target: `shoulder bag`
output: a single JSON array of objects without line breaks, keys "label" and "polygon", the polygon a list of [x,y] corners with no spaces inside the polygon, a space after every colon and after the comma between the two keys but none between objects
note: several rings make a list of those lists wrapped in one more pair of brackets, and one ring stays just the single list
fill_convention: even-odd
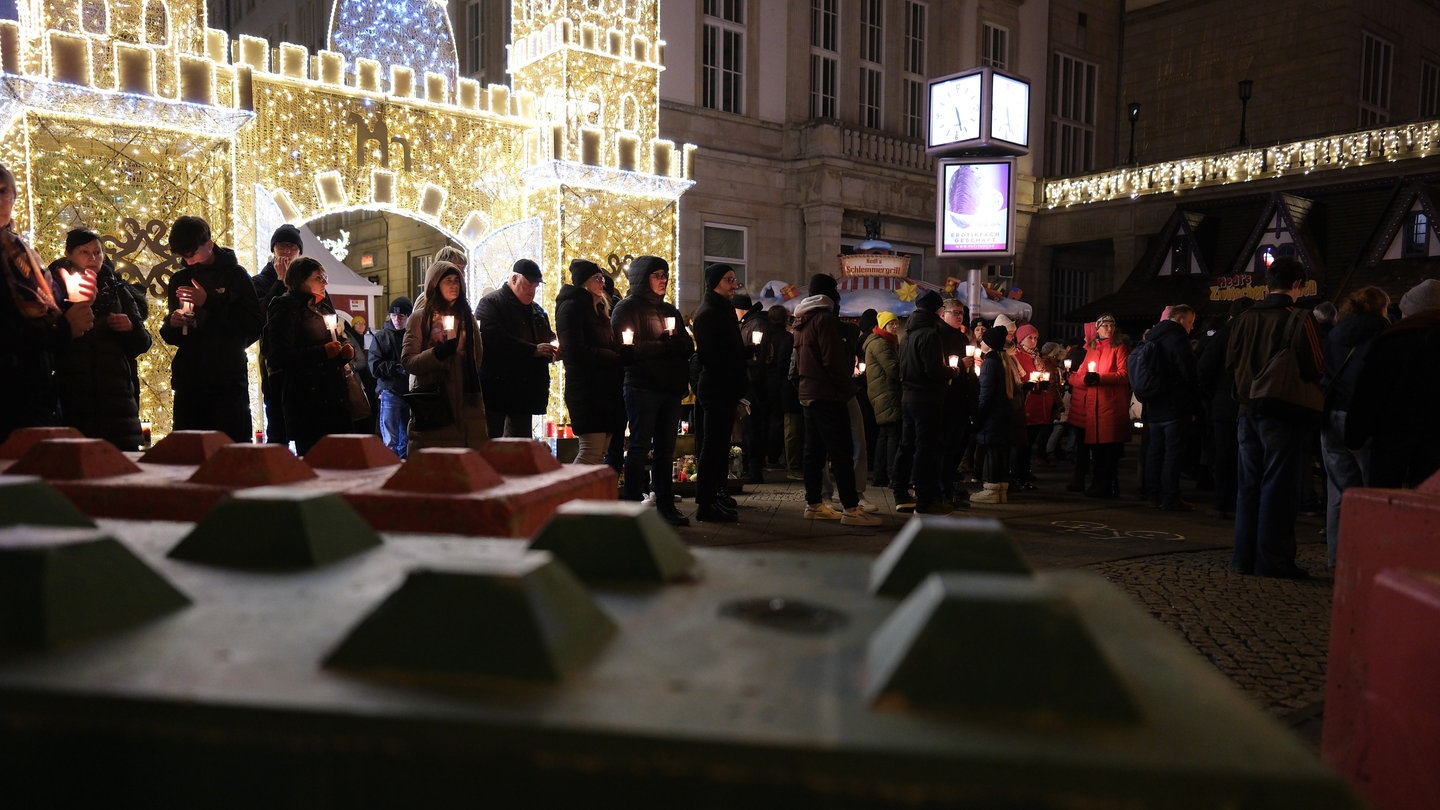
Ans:
[{"label": "shoulder bag", "polygon": [[1322,412],[1324,408],[1324,395],[1319,384],[1304,381],[1300,375],[1298,361],[1291,348],[1294,333],[1304,313],[1297,309],[1289,318],[1283,334],[1281,347],[1252,380],[1249,391],[1250,402],[1266,399],[1275,400],[1307,411]]}]

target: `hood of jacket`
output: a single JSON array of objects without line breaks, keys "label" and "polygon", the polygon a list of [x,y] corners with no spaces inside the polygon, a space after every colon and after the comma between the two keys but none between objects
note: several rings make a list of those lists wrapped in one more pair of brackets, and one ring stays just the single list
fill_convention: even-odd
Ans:
[{"label": "hood of jacket", "polygon": [[1347,350],[1359,345],[1390,326],[1388,320],[1377,314],[1366,312],[1357,312],[1339,321],[1329,334],[1328,339],[1336,346]]},{"label": "hood of jacket", "polygon": [[796,318],[803,318],[817,311],[833,312],[834,300],[825,295],[812,295],[802,300],[795,310]]},{"label": "hood of jacket", "polygon": [[626,271],[626,275],[629,282],[631,295],[649,291],[648,278],[651,273],[660,270],[668,272],[670,268],[667,261],[657,256],[643,255],[632,260]]},{"label": "hood of jacket", "polygon": [[439,293],[438,286],[440,280],[448,271],[453,271],[458,274],[460,281],[460,293],[458,301],[468,301],[468,292],[466,288],[464,272],[453,263],[442,261],[433,262],[427,271],[425,279],[425,295],[427,302],[432,301],[438,302],[443,301],[443,296]]}]

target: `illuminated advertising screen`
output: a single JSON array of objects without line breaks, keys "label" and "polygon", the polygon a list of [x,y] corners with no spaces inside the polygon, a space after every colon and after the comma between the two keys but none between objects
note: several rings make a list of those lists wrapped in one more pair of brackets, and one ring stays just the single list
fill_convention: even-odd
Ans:
[{"label": "illuminated advertising screen", "polygon": [[1013,204],[1016,178],[1014,160],[1009,158],[969,158],[939,160],[937,183],[937,256],[1008,257],[1014,254],[1015,213]]}]

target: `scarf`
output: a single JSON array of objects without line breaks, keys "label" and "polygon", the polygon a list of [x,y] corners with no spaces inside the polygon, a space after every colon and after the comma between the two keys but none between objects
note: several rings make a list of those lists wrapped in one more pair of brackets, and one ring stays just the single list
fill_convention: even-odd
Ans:
[{"label": "scarf", "polygon": [[0,229],[0,247],[12,269],[4,275],[17,311],[27,319],[42,318],[49,322],[56,320],[60,313],[44,267],[35,251],[14,233],[13,222]]}]

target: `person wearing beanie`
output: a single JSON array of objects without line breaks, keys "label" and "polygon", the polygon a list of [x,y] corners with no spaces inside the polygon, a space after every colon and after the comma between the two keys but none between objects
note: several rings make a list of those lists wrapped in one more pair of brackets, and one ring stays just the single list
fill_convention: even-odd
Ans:
[{"label": "person wearing beanie", "polygon": [[[268,309],[272,300],[286,292],[284,279],[290,263],[301,255],[303,247],[300,231],[293,225],[285,222],[274,231],[270,240],[271,257],[265,266],[252,280],[260,309],[262,324],[268,319]],[[262,328],[259,354],[260,358],[261,392],[265,426],[265,439],[267,443],[287,445],[291,439],[285,426],[281,392],[284,383],[279,377],[279,371],[271,367],[267,360],[268,350]]]},{"label": "person wearing beanie", "polygon": [[743,420],[745,432],[742,459],[745,483],[756,484],[764,483],[764,467],[771,448],[770,434],[775,415],[779,407],[777,391],[772,391],[770,382],[776,362],[776,329],[761,303],[754,301],[747,293],[737,293],[731,297],[731,305],[740,321],[741,344],[745,348],[747,385],[744,397],[749,403],[749,413]]},{"label": "person wearing beanie", "polygon": [[[1055,405],[1055,398],[1049,379],[1035,379],[1032,384],[1032,377],[1048,377],[1058,382],[1058,371],[1038,348],[1040,334],[1038,328],[1029,322],[1016,328],[1016,342],[1013,348],[1013,357],[1024,385],[1023,441],[1012,444],[1011,470],[1013,482],[1018,489],[1033,491],[1036,487],[1032,466],[1053,467],[1046,456],[1045,441],[1050,431]],[[1038,443],[1038,456],[1035,449]]]},{"label": "person wearing beanie", "polygon": [[977,449],[976,458],[983,489],[970,495],[970,503],[1001,504],[1008,502],[1012,437],[1016,429],[1017,416],[1011,403],[1024,394],[1012,368],[1013,359],[1007,356],[1006,347],[1009,337],[1009,327],[1001,324],[990,327],[982,339],[982,359],[979,377],[979,392],[975,416]]},{"label": "person wearing beanie", "polygon": [[823,295],[829,298],[838,309],[840,298],[838,283],[834,277],[825,273],[816,273],[809,279],[808,290],[809,295]]},{"label": "person wearing beanie", "polygon": [[1013,320],[1003,313],[996,317],[993,323],[994,328],[1004,327],[1013,342],[1018,340],[1018,327]]},{"label": "person wearing beanie", "polygon": [[[1321,424],[1323,401],[1319,383],[1324,368],[1323,356],[1314,319],[1309,309],[1296,307],[1296,301],[1305,294],[1305,267],[1293,257],[1280,257],[1266,272],[1266,295],[1248,311],[1236,318],[1227,348],[1226,366],[1239,407],[1238,427],[1239,451],[1236,515],[1231,566],[1237,573],[1296,579],[1308,577],[1308,572],[1296,564],[1295,524],[1305,448]],[[1273,395],[1273,389],[1251,390],[1256,377],[1278,356],[1300,381],[1285,391],[1286,399]],[[1288,359],[1280,353],[1288,348]]]},{"label": "person wearing beanie", "polygon": [[916,299],[915,306],[916,310],[923,310],[933,314],[938,313],[943,304],[943,297],[936,291],[932,290],[928,290]]},{"label": "person wearing beanie", "polygon": [[730,442],[739,403],[748,388],[747,351],[742,341],[731,298],[739,288],[740,283],[733,267],[722,262],[706,266],[703,273],[706,287],[694,318],[692,329],[699,368],[699,376],[696,395],[699,411],[697,486],[696,490],[697,520],[708,522],[736,522],[738,513],[719,498],[728,468]]},{"label": "person wearing beanie", "polygon": [[866,371],[866,395],[870,403],[876,426],[876,438],[873,457],[874,485],[884,487],[890,486],[892,472],[900,444],[902,424],[900,371],[899,366],[899,329],[901,322],[892,311],[880,311],[876,317],[876,325],[863,343]]},{"label": "person wearing beanie", "polygon": [[[647,254],[633,259],[626,271],[630,291],[612,310],[611,327],[620,340],[625,360],[624,392],[630,439],[624,462],[624,485],[621,495],[623,500],[642,501],[648,481],[658,513],[673,526],[689,526],[689,519],[676,509],[673,494],[674,445],[680,421],[681,401],[688,391],[689,361],[695,346],[681,312],[665,298],[671,270],[665,259]],[[651,458],[650,473],[646,473],[647,457]]]},{"label": "person wearing beanie", "polygon": [[571,261],[568,273],[571,282],[562,286],[557,296],[555,325],[565,379],[564,398],[572,428],[578,440],[578,449],[573,463],[595,465],[603,463],[612,435],[623,431],[625,420],[623,393],[624,370],[619,342],[610,326],[611,307],[605,284],[606,275],[595,262],[578,258]]},{"label": "person wearing beanie", "polygon": [[407,425],[411,416],[410,408],[403,396],[409,391],[409,375],[402,363],[403,340],[406,328],[414,309],[411,299],[402,295],[393,299],[388,307],[387,318],[381,329],[374,332],[374,338],[367,350],[369,369],[374,379],[379,404],[378,425],[382,440],[401,460],[408,457]]},{"label": "person wearing beanie", "polygon": [[251,442],[253,423],[250,408],[247,347],[259,339],[265,321],[250,273],[240,265],[233,250],[215,245],[208,224],[200,217],[182,216],[173,223],[169,236],[170,250],[184,265],[171,276],[166,290],[168,316],[160,331],[161,339],[176,348],[171,365],[171,386],[174,393],[174,430],[219,430],[236,442]]},{"label": "person wearing beanie", "polygon": [[[850,341],[835,312],[838,303],[827,294],[813,292],[796,307],[794,362],[797,371],[799,400],[804,410],[805,431],[803,469],[806,506],[804,516],[808,519],[840,520],[843,525],[876,526],[882,521],[862,508],[856,484],[854,452],[849,403],[858,390],[855,378],[856,345]],[[836,511],[822,496],[823,474],[827,463],[844,511]]]},{"label": "person wearing beanie", "polygon": [[369,414],[351,412],[346,368],[359,352],[343,336],[333,304],[327,293],[328,277],[319,261],[311,257],[300,257],[289,264],[284,280],[287,292],[271,300],[263,341],[269,352],[267,359],[281,383],[281,399],[286,427],[297,454],[303,457],[321,438],[330,434],[354,432],[351,424]]},{"label": "person wearing beanie", "polygon": [[973,444],[972,418],[978,402],[979,381],[974,372],[976,360],[966,354],[971,342],[966,331],[968,309],[959,298],[945,296],[938,314],[939,321],[937,329],[941,340],[942,353],[948,366],[950,357],[956,357],[958,374],[946,388],[940,428],[941,454],[940,483],[942,498],[957,508],[968,508],[969,493],[961,486],[959,470],[966,452]]},{"label": "person wearing beanie", "polygon": [[531,437],[533,416],[546,413],[549,398],[550,364],[557,360],[559,351],[553,342],[556,338],[547,314],[536,300],[539,285],[543,283],[543,275],[537,263],[526,258],[515,261],[508,282],[481,298],[474,309],[484,342],[484,356],[481,371],[482,390],[485,398],[490,437]]},{"label": "person wearing beanie", "polygon": [[[890,481],[897,511],[947,515],[955,509],[941,488],[941,466],[943,459],[941,432],[947,388],[959,373],[958,366],[949,366],[940,332],[941,324],[938,313],[944,302],[940,294],[932,290],[919,296],[899,348],[902,423],[900,444]],[[908,487],[913,481],[915,491],[912,497]]]}]

